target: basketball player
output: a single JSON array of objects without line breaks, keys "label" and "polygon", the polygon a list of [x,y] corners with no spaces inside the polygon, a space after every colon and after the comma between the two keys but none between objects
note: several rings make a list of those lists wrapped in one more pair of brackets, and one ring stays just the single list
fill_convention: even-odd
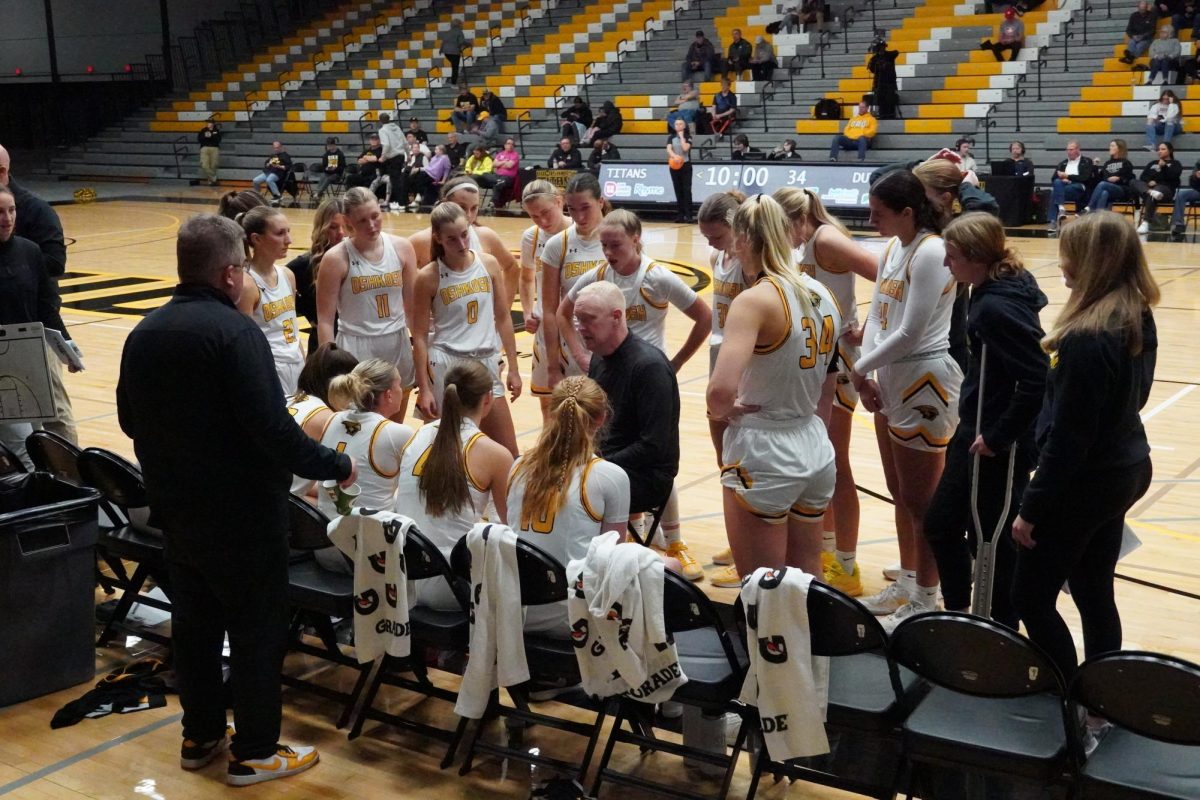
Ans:
[{"label": "basketball player", "polygon": [[877,271],[877,259],[853,241],[844,226],[825,209],[817,193],[811,190],[785,187],[772,194],[790,219],[792,240],[799,268],[829,289],[843,313],[837,346],[836,370],[826,377],[819,414],[826,423],[836,456],[837,478],[833,499],[825,519],[822,552],[824,582],[854,597],[862,595],[861,575],[856,560],[860,510],[849,454],[853,415],[858,400],[849,377],[853,364],[858,360],[860,336],[855,291],[856,275],[874,282]]},{"label": "basketball player", "polygon": [[361,359],[379,358],[395,366],[400,374],[405,397],[395,412],[397,421],[403,421],[407,406],[407,393],[416,383],[411,344],[407,327],[417,263],[412,247],[406,239],[382,232],[382,213],[376,196],[363,187],[353,187],[342,198],[349,235],[323,255],[317,275],[317,333],[320,344],[335,341],[335,319],[337,324],[336,343]]},{"label": "basketball player", "polygon": [[557,312],[560,304],[579,277],[606,262],[597,230],[612,206],[603,197],[598,179],[590,173],[582,172],[574,175],[568,182],[565,193],[565,204],[573,223],[568,228],[550,238],[543,251],[539,264],[542,276],[542,292],[539,298],[542,310],[547,378],[551,389],[565,375],[580,375],[584,373],[574,359],[568,347],[564,346],[557,320]]},{"label": "basketball player", "polygon": [[[527,539],[565,565],[572,560],[585,558],[592,538],[611,531],[623,533],[627,524],[630,492],[628,478],[623,469],[595,455],[597,431],[604,422],[609,402],[597,382],[584,376],[569,376],[558,382],[551,395],[549,412],[537,443],[515,462],[509,479],[507,503],[510,524],[520,538]],[[525,626],[527,630],[563,631],[568,623],[565,600],[560,603],[527,608]]]},{"label": "basketball player", "polygon": [[[515,337],[508,308],[504,306],[503,274],[497,261],[488,254],[472,250],[468,214],[456,203],[442,202],[430,214],[433,261],[419,269],[414,297],[413,346],[418,369],[418,409],[426,420],[438,418],[446,373],[456,364],[474,361],[482,362],[493,377],[493,397],[503,398],[506,385],[514,402],[521,392],[522,382],[516,363]],[[516,456],[518,451],[511,413],[506,402],[494,403],[481,421],[482,430]],[[501,379],[500,343],[510,366],[505,381]]]},{"label": "basketball player", "polygon": [[[575,302],[581,289],[595,282],[608,281],[619,287],[625,299],[625,312],[629,331],[666,353],[666,317],[668,305],[673,305],[684,312],[693,322],[691,332],[671,362],[676,374],[699,348],[709,334],[711,326],[711,312],[707,304],[676,275],[643,253],[641,241],[642,225],[637,216],[628,210],[618,209],[607,214],[598,231],[606,263],[590,270],[577,280],[559,308],[558,321],[563,336],[581,369],[588,369],[591,355],[583,345],[573,323]],[[690,580],[703,579],[703,570],[681,537],[678,492],[673,488],[662,515],[662,531],[666,554],[681,562],[683,575]]]},{"label": "basketball player", "polygon": [[764,277],[734,298],[726,318],[723,339],[707,392],[708,414],[730,423],[724,435],[721,477],[726,527],[738,572],[746,576],[759,567],[797,566],[814,575],[821,575],[821,522],[835,485],[834,452],[824,425],[816,413],[828,368],[834,358],[841,315],[829,290],[794,266],[788,218],[777,202],[768,196],[758,195],[739,206],[733,222],[735,252],[747,271],[762,272]]},{"label": "basketball player", "polygon": [[541,301],[543,280],[540,260],[546,244],[551,237],[565,230],[571,224],[563,212],[563,196],[556,187],[548,181],[536,180],[526,185],[522,193],[522,205],[533,223],[523,234],[521,245],[521,267],[522,297],[527,299],[532,312],[525,319],[525,331],[535,335],[531,384],[531,391],[539,400],[544,421],[549,405],[550,385],[548,376]]},{"label": "basketball player", "polygon": [[[319,442],[334,412],[329,406],[328,394],[329,382],[335,377],[351,372],[359,362],[353,355],[330,343],[318,347],[308,358],[298,377],[298,387],[296,393],[287,398],[287,410],[306,435]],[[316,482],[294,475],[291,492],[303,496],[312,494]]]},{"label": "basketball player", "polygon": [[310,355],[319,346],[316,331],[318,326],[316,288],[316,279],[324,255],[344,238],[346,225],[344,215],[344,207],[341,198],[327,197],[318,207],[312,219],[311,242],[309,250],[288,262],[287,267],[291,269],[297,280],[297,313],[309,323],[312,334],[308,336],[307,350]]},{"label": "basketball player", "polygon": [[963,376],[949,352],[949,330],[956,283],[945,264],[945,248],[939,233],[943,222],[938,208],[928,199],[921,181],[906,169],[887,174],[872,187],[869,201],[872,223],[883,236],[891,237],[881,263],[863,335],[863,352],[850,375],[866,409],[875,413],[876,434],[888,489],[896,503],[895,513],[901,560],[901,574],[896,583],[862,602],[876,615],[889,615],[883,624],[890,629],[909,615],[936,608],[938,589],[937,565],[924,534],[924,519],[943,468],[946,447],[958,423],[957,402]]},{"label": "basketball player", "polygon": [[[392,363],[373,357],[359,363],[350,373],[333,378],[329,384],[329,400],[336,413],[330,418],[320,441],[330,448],[353,456],[360,466],[357,482],[362,492],[354,505],[366,509],[388,510],[393,509],[403,447],[415,433],[409,426],[391,420],[404,403],[405,393],[398,371]],[[333,571],[351,572],[351,568],[338,550],[333,546],[315,551],[314,555],[322,566]],[[333,501],[325,492],[319,492],[317,508],[332,519],[338,514]]]},{"label": "basketball player", "polygon": [[[466,212],[470,225],[470,243],[472,251],[490,254],[500,265],[504,279],[502,285],[505,310],[510,309],[520,287],[520,269],[518,261],[494,230],[477,222],[481,199],[481,190],[474,178],[468,175],[460,175],[445,182],[439,195],[439,202],[450,202],[458,205]],[[418,264],[426,264],[432,260],[432,239],[428,230],[420,230],[410,238],[416,253]],[[530,314],[529,304],[534,301],[521,295],[522,310],[527,319]]]},{"label": "basketball player", "polygon": [[296,278],[288,268],[275,265],[284,258],[291,243],[290,226],[286,216],[277,209],[263,206],[252,209],[239,217],[239,221],[245,231],[248,256],[238,308],[256,321],[270,344],[278,378],[286,396],[296,391],[298,377],[305,360],[305,353],[299,340],[299,328],[296,310]]},{"label": "basketball player", "polygon": [[[710,266],[713,277],[713,309],[711,327],[709,357],[709,375],[711,376],[723,336],[725,319],[733,299],[759,278],[758,274],[747,274],[734,253],[732,223],[738,207],[747,197],[736,190],[710,195],[701,205],[697,215],[698,227],[711,249]],[[713,585],[720,588],[740,588],[741,578],[733,564],[732,550],[727,547],[713,556],[713,563],[722,567],[709,576]],[[717,457],[718,467],[722,464],[722,439],[727,426],[726,420],[708,417],[710,434]]]},{"label": "basketball player", "polygon": [[[445,389],[440,402],[441,418],[421,427],[406,446],[402,456],[395,511],[414,519],[420,531],[448,557],[456,543],[483,517],[490,501],[500,522],[506,521],[507,480],[514,458],[508,450],[482,433],[479,426],[493,403],[491,374],[480,362],[463,361],[450,368],[445,375]],[[418,604],[454,611],[460,607],[444,580],[425,580],[418,585]]]}]

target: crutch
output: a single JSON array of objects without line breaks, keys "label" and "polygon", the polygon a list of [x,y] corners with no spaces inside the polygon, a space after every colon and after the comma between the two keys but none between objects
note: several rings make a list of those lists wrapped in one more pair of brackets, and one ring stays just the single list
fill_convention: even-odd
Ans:
[{"label": "crutch", "polygon": [[[974,454],[971,487],[971,510],[976,542],[976,553],[974,566],[973,595],[971,610],[977,616],[990,617],[995,567],[995,544],[1002,535],[1003,529],[1012,502],[1012,480],[1015,466],[1016,444],[1009,446],[1007,475],[1004,504],[990,538],[985,536],[978,506],[978,497],[981,456],[978,452]],[[983,344],[981,353],[978,390],[976,426],[976,439],[981,435],[987,355],[987,345]]]}]

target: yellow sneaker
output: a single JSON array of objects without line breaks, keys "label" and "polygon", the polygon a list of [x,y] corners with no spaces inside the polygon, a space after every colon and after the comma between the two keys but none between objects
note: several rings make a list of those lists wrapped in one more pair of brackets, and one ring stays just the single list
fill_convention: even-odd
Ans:
[{"label": "yellow sneaker", "polygon": [[855,564],[852,574],[847,574],[839,559],[833,558],[830,563],[825,565],[824,574],[824,582],[828,585],[851,597],[859,597],[864,593],[861,581],[861,573],[859,565]]},{"label": "yellow sneaker", "polygon": [[279,743],[273,755],[259,759],[237,760],[231,757],[227,771],[227,784],[235,786],[244,786],[290,776],[308,769],[318,762],[319,756],[316,748],[309,746],[288,747]]},{"label": "yellow sneaker", "polygon": [[703,579],[704,575],[703,569],[697,560],[690,552],[686,543],[682,539],[668,544],[665,554],[678,560],[681,564],[682,575],[690,581],[698,581]]},{"label": "yellow sneaker", "polygon": [[709,578],[711,585],[717,588],[723,588],[740,589],[742,585],[742,578],[734,565],[728,565],[714,572]]},{"label": "yellow sneaker", "polygon": [[823,551],[821,553],[821,559],[823,572],[827,574],[830,569],[832,564],[838,562],[833,551]]},{"label": "yellow sneaker", "polygon": [[734,561],[730,547],[726,547],[714,555],[712,559],[712,563],[721,566],[733,565]]}]

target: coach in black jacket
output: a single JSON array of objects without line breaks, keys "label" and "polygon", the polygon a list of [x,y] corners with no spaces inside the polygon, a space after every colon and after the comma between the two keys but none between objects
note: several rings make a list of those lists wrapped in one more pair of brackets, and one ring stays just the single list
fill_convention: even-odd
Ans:
[{"label": "coach in black jacket", "polygon": [[281,711],[280,677],[288,622],[288,494],[292,473],[310,479],[336,479],[348,485],[356,476],[353,460],[307,438],[288,414],[267,341],[253,320],[233,305],[242,288],[243,234],[237,223],[212,215],[200,215],[181,226],[177,243],[179,284],[170,302],[141,321],[126,339],[117,390],[119,423],[132,440],[143,471],[152,509],[165,532],[173,615],[173,644],[186,739],[193,743],[220,742],[226,725],[221,666],[222,636],[228,631],[236,731],[231,750],[238,761],[274,756],[279,738]]}]

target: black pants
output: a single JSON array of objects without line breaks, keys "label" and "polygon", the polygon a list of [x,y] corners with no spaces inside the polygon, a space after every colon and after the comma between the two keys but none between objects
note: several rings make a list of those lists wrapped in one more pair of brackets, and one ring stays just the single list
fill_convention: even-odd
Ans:
[{"label": "black pants", "polygon": [[444,54],[444,56],[451,66],[451,71],[450,84],[455,86],[458,84],[459,66],[461,58],[461,54]]},{"label": "black pants", "polygon": [[639,470],[620,465],[628,474],[630,486],[630,495],[629,514],[649,512],[662,506],[668,499],[674,484],[674,475],[663,471]]},{"label": "black pants", "polygon": [[1126,512],[1145,494],[1153,474],[1149,457],[1141,463],[1127,468],[1081,473],[1072,478],[1050,515],[1035,526],[1032,534],[1036,547],[1018,551],[1013,587],[1013,602],[1033,641],[1045,649],[1069,681],[1078,663],[1071,632],[1055,608],[1059,591],[1068,580],[1072,599],[1080,612],[1086,657],[1121,649],[1122,629],[1113,589],[1115,567],[1119,554]]},{"label": "black pants", "polygon": [[690,219],[692,214],[692,166],[689,160],[681,168],[670,170],[671,179],[677,200],[677,212],[679,221],[686,221]]},{"label": "black pants", "polygon": [[398,201],[404,199],[403,189],[407,171],[404,156],[396,156],[382,163],[381,171],[390,178],[392,187],[392,201]]},{"label": "black pants", "polygon": [[1009,61],[1015,61],[1022,47],[1021,43],[989,43],[983,48],[991,51],[997,61],[1003,61],[1003,52],[1008,51],[1010,54]]},{"label": "black pants", "polygon": [[1152,188],[1138,178],[1129,183],[1130,192],[1142,199],[1142,219],[1151,223],[1157,215],[1159,203],[1173,203],[1175,190],[1168,186],[1160,185],[1153,187],[1162,194],[1162,199],[1156,199],[1149,194]]},{"label": "black pants", "polygon": [[196,742],[212,741],[223,737],[226,721],[221,655],[224,635],[229,634],[231,683],[236,732],[231,751],[240,760],[271,756],[279,739],[282,707],[280,676],[287,643],[288,620],[288,553],[283,518],[278,524],[222,536],[168,534],[167,550],[169,575],[172,583],[172,644],[183,716],[184,737]]},{"label": "black pants", "polygon": [[[973,456],[968,452],[976,433],[959,426],[947,449],[945,467],[925,518],[925,534],[936,559],[947,609],[960,610],[970,608],[973,576],[972,561],[976,543],[971,507],[971,483],[973,471]],[[1018,622],[1010,591],[1016,554],[1010,531],[1032,466],[1030,456],[1018,449],[1013,473],[1011,503],[1000,536],[993,548],[995,567],[992,596],[992,618],[1015,630]],[[978,502],[981,525],[985,536],[991,538],[1004,503],[1009,456],[1007,452],[980,458]]]}]

